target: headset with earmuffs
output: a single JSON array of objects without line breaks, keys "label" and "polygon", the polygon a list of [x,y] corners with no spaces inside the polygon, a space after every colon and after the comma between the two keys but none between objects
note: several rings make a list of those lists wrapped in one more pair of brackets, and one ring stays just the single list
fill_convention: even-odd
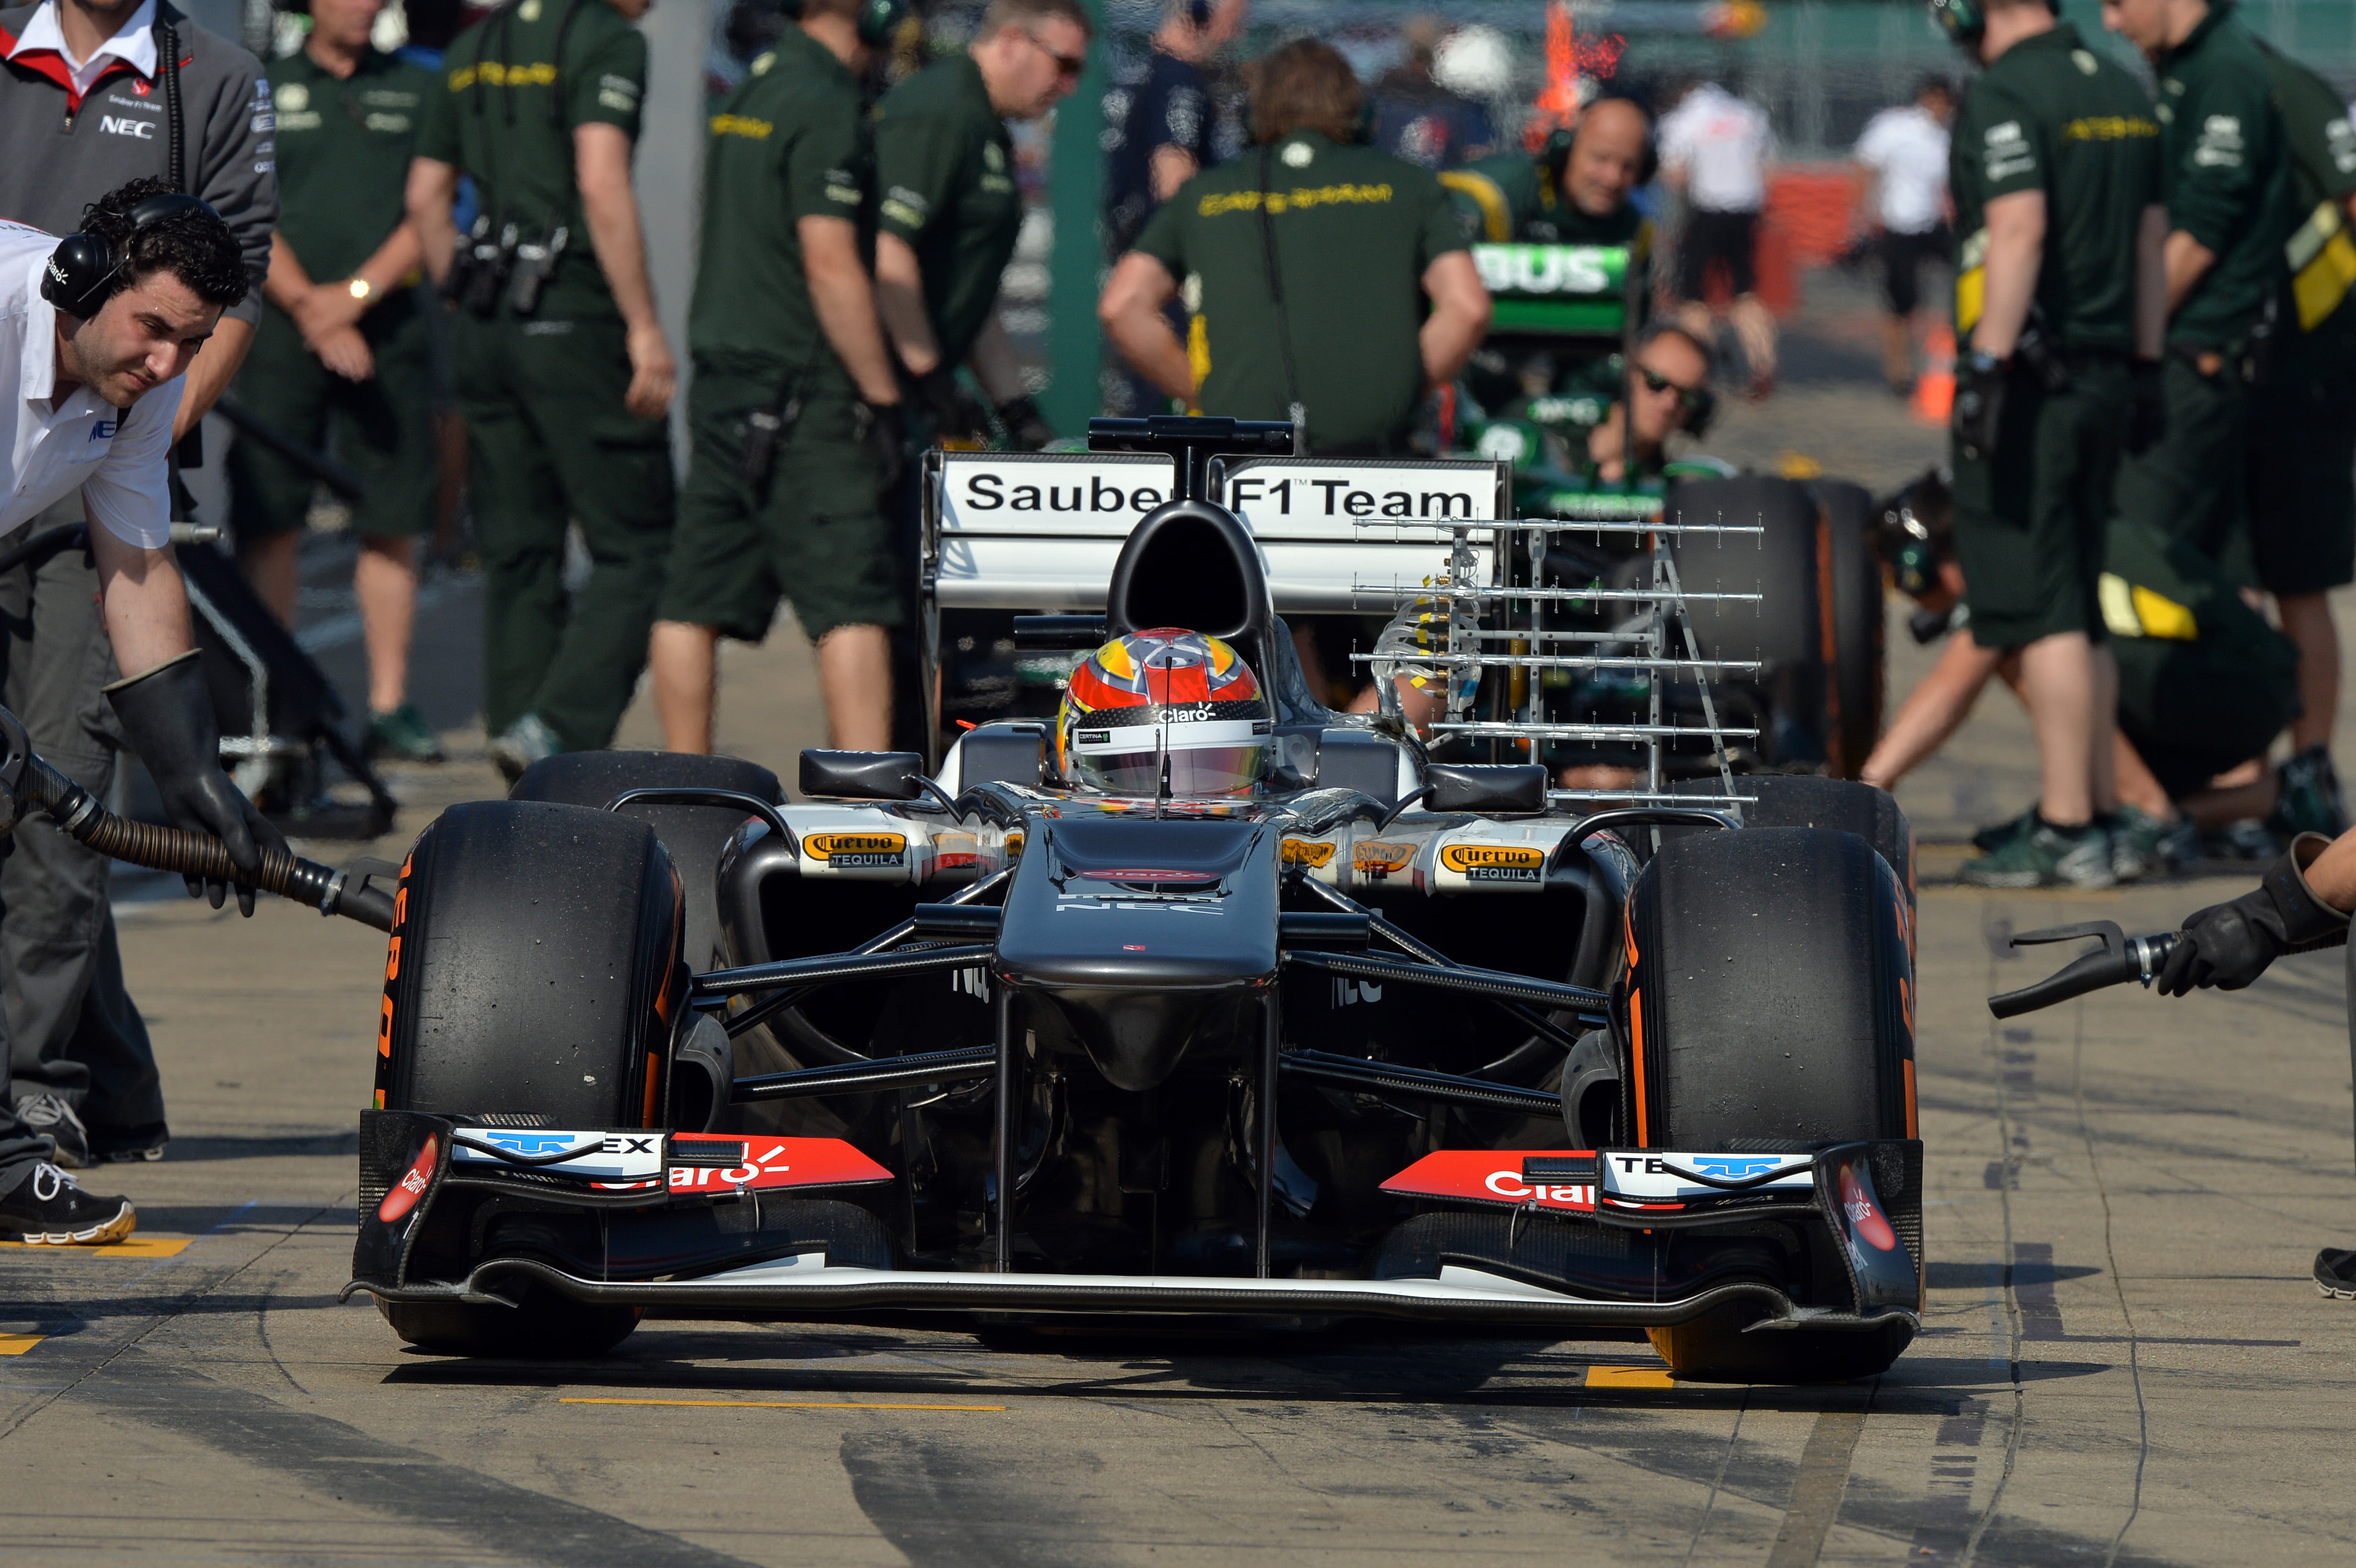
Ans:
[{"label": "headset with earmuffs", "polygon": [[201,213],[220,220],[216,210],[197,197],[167,192],[145,198],[128,210],[132,231],[119,244],[84,229],[61,240],[48,261],[40,284],[41,296],[58,309],[80,319],[90,319],[127,280],[124,274],[134,236],[151,226],[186,213]]},{"label": "headset with earmuffs", "polygon": [[[873,48],[882,48],[890,46],[911,12],[911,0],[862,0],[854,15],[856,35],[862,43]],[[780,12],[788,22],[798,22],[805,9],[805,0],[785,0]]]},{"label": "headset with earmuffs", "polygon": [[[1954,43],[1968,48],[1976,46],[1985,34],[1987,19],[1984,0],[1929,0],[1929,7],[1933,17]],[[2058,17],[2061,13],[2060,0],[2045,0],[2049,9]]]}]

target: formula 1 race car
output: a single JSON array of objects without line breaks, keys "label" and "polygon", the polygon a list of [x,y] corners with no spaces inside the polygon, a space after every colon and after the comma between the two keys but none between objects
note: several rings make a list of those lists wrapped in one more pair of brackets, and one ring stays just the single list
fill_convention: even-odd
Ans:
[{"label": "formula 1 race car", "polygon": [[[1837,779],[1734,775],[1661,780],[1605,805],[1552,787],[1510,702],[1514,675],[1556,658],[1700,670],[1660,523],[1650,581],[1624,591],[1656,620],[1633,653],[1515,653],[1515,603],[1542,603],[1525,524],[1441,502],[1476,464],[1393,464],[1290,473],[1290,426],[1158,419],[1096,421],[1091,453],[933,464],[943,537],[929,547],[927,602],[1046,605],[1015,630],[1036,645],[1088,648],[1055,724],[1003,720],[968,730],[936,764],[914,753],[804,752],[794,804],[765,770],[723,759],[596,752],[541,763],[506,800],[455,806],[424,829],[400,871],[371,1109],[362,1114],[356,1277],[405,1340],[455,1354],[594,1354],[652,1312],[782,1320],[921,1311],[989,1323],[1173,1320],[1293,1326],[1368,1317],[1545,1330],[1643,1329],[1680,1375],[1769,1382],[1850,1378],[1888,1367],[1919,1325],[1922,1166],[1913,1083],[1912,837],[1886,795]],[[1437,605],[1449,716],[1426,728],[1476,759],[1440,763],[1395,715],[1335,715],[1303,683],[1280,612],[1372,592],[1370,576]],[[1093,485],[1118,531],[1022,523],[1012,501],[1046,475],[1076,497]],[[1341,522],[1289,535],[1229,507],[1249,463],[1254,494],[1324,495]],[[1666,722],[1614,730],[1652,744]]]}]

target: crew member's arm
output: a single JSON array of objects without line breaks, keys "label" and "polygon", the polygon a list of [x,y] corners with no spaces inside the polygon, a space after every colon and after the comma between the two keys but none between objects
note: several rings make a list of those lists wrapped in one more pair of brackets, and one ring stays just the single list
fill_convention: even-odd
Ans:
[{"label": "crew member's arm", "polygon": [[2170,312],[2179,309],[2233,240],[2256,220],[2265,197],[2267,182],[2281,154],[2277,115],[2268,85],[2262,80],[2247,81],[2231,78],[2213,81],[2197,99],[2175,101],[2173,109],[2179,121],[2204,127],[2178,165],[2169,187],[2169,231],[2164,251]]},{"label": "crew member's arm", "polygon": [[1999,359],[2008,357],[2016,347],[2036,293],[2048,217],[2044,190],[2028,189],[1999,196],[1987,202],[1985,214],[1987,240],[1984,264],[1982,313],[1972,332],[1971,347]]},{"label": "crew member's arm", "polygon": [[2178,296],[2172,286],[2166,249],[2169,240],[2167,208],[2157,203],[2144,208],[2138,233],[2136,251],[2137,279],[2134,323],[2136,357],[2154,361],[2164,354],[2167,318]]},{"label": "crew member's arm", "polygon": [[1178,289],[1176,281],[1162,261],[1138,249],[1120,257],[1100,297],[1097,314],[1108,340],[1128,363],[1167,396],[1183,400],[1190,409],[1199,412],[1192,368],[1185,350],[1170,326],[1163,309]]},{"label": "crew member's arm", "polygon": [[941,366],[941,353],[926,308],[921,265],[912,246],[894,233],[881,232],[876,240],[875,291],[878,310],[894,352],[912,375],[926,376]]},{"label": "crew member's arm", "polygon": [[1184,182],[1200,171],[1199,162],[1190,151],[1175,144],[1165,144],[1153,148],[1150,164],[1151,187],[1156,203],[1166,202]]},{"label": "crew member's arm", "polygon": [[[307,338],[354,326],[366,314],[391,295],[419,266],[423,251],[416,224],[404,219],[366,261],[346,279],[311,281],[300,310],[294,312]],[[273,271],[285,246],[282,239],[273,253]]]},{"label": "crew member's arm", "polygon": [[444,283],[454,260],[457,234],[453,216],[459,173],[454,165],[422,155],[412,159],[408,175],[404,197],[409,223],[419,237],[423,262],[430,277],[437,286]]},{"label": "crew member's arm", "polygon": [[1451,383],[1461,373],[1485,336],[1493,315],[1493,305],[1468,251],[1455,250],[1437,256],[1425,270],[1419,281],[1433,307],[1419,331],[1419,347],[1428,384],[1435,389]]},{"label": "crew member's arm", "polygon": [[941,221],[953,206],[959,172],[969,163],[965,132],[942,116],[894,112],[889,100],[874,123],[875,178],[878,194],[875,273],[878,308],[894,351],[910,374],[922,379],[944,368],[940,346],[926,302],[926,282],[916,246],[933,223]]},{"label": "crew member's arm", "polygon": [[809,290],[822,331],[851,375],[863,400],[879,405],[897,404],[901,398],[876,313],[873,293],[859,254],[856,226],[848,219],[816,215],[798,218],[797,227]]},{"label": "crew member's arm", "polygon": [[1027,395],[1021,360],[998,315],[993,311],[978,334],[965,361],[994,407],[1006,405]]},{"label": "crew member's arm", "polygon": [[274,236],[271,264],[263,287],[265,300],[294,318],[308,347],[333,373],[356,382],[369,379],[373,373],[373,354],[356,326],[348,322],[316,334],[304,315],[316,288],[292,248],[281,236]]},{"label": "crew member's arm", "polygon": [[624,401],[633,415],[650,420],[662,417],[675,390],[676,367],[658,318],[630,173],[631,133],[611,123],[593,122],[574,127],[575,177],[596,258],[625,323],[632,378]]},{"label": "crew member's arm", "polygon": [[192,430],[227,388],[249,350],[261,311],[261,294],[269,270],[279,201],[273,144],[275,133],[274,112],[267,87],[258,73],[248,73],[223,83],[209,106],[190,105],[191,116],[204,115],[188,149],[189,188],[220,214],[239,244],[250,290],[247,298],[226,312],[202,353],[188,365],[174,428],[175,440]]}]

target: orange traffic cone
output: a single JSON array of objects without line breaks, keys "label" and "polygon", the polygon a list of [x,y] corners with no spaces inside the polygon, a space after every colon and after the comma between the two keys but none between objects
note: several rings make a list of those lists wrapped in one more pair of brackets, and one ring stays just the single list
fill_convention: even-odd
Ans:
[{"label": "orange traffic cone", "polygon": [[1951,329],[1943,325],[1933,328],[1925,338],[1925,366],[1918,379],[1911,404],[1911,415],[1918,421],[1932,426],[1944,426],[1949,422],[1954,393],[1954,340]]}]

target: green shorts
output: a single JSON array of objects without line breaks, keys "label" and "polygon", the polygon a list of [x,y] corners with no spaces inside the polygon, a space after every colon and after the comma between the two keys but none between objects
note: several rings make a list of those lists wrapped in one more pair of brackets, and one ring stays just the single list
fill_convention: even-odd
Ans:
[{"label": "green shorts", "polygon": [[2181,540],[2222,569],[2237,584],[2254,581],[2248,531],[2244,471],[2250,396],[2236,357],[2228,356],[2215,374],[2204,375],[2177,349],[2171,347],[2163,367],[2168,419],[2166,436],[2142,453],[2127,455],[2120,464],[2116,491],[2116,510],[2161,537]]},{"label": "green shorts", "polygon": [[2293,347],[2270,368],[2252,394],[2248,444],[2246,501],[2258,583],[2277,595],[2316,594],[2356,581],[2356,375],[2340,357],[2302,354]]},{"label": "green shorts", "polygon": [[870,443],[857,437],[855,400],[841,391],[810,396],[781,444],[765,495],[756,494],[741,475],[744,416],[777,399],[781,379],[699,368],[688,396],[692,453],[657,619],[717,627],[726,635],[757,643],[766,633],[779,598],[790,598],[803,630],[813,641],[845,624],[901,625],[906,619],[906,588],[878,501],[882,462]]},{"label": "green shorts", "polygon": [[2120,516],[2109,529],[2101,601],[2119,674],[2118,724],[2170,796],[2178,799],[2204,788],[2212,777],[2266,752],[2275,736],[2299,714],[2296,647],[2246,603],[2224,570],[2179,539],[2170,539],[2139,522]]},{"label": "green shorts", "polygon": [[2074,366],[2069,388],[2055,393],[2027,374],[2015,374],[2008,382],[1997,448],[1992,459],[1953,455],[1955,549],[1967,584],[1973,639],[1985,648],[2012,650],[2051,635],[2081,631],[2098,640],[2104,635],[2096,592],[2107,522],[2129,408],[2129,377],[2126,362],[2089,358]]},{"label": "green shorts", "polygon": [[[362,538],[411,537],[432,531],[436,476],[431,364],[424,314],[413,294],[395,295],[361,320],[374,359],[372,379],[356,384],[328,370],[305,346],[290,317],[266,304],[253,341],[231,392],[247,411],[306,447],[332,455],[354,471],[366,489],[351,507],[351,530]],[[304,528],[316,482],[314,475],[242,434],[231,443],[227,460],[230,528],[241,543]]]}]

